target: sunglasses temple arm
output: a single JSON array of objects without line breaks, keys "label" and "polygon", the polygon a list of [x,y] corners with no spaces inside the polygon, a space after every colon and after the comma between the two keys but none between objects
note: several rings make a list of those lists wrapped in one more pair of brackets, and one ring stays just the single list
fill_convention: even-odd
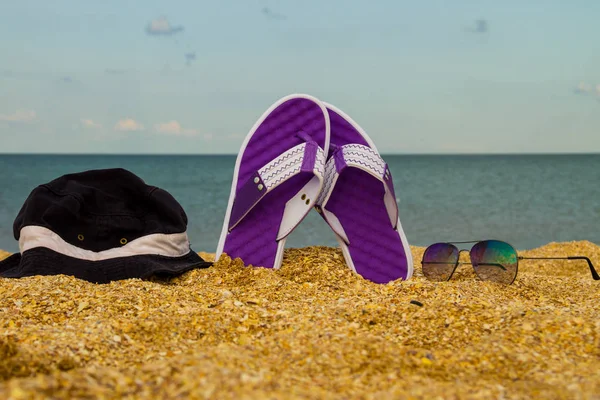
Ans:
[{"label": "sunglasses temple arm", "polygon": [[454,265],[456,264],[459,265],[464,263],[442,262],[426,261],[422,261],[421,264],[423,265],[427,264],[440,265]]},{"label": "sunglasses temple arm", "polygon": [[[476,265],[493,266],[498,267],[502,269],[502,270],[506,270],[506,269],[503,265],[496,263],[479,263]],[[433,262],[423,261],[422,264],[439,264],[450,265],[454,265],[454,263],[446,262]],[[467,264],[472,264],[470,263],[463,263],[459,262],[458,264],[460,265]]]},{"label": "sunglasses temple arm", "polygon": [[492,266],[493,266],[501,268],[502,270],[506,270],[506,269],[502,264],[496,263],[478,263],[475,265]]},{"label": "sunglasses temple arm", "polygon": [[588,257],[582,256],[570,256],[566,257],[519,257],[520,260],[542,260],[546,259],[555,260],[585,260],[588,264],[591,273],[594,280],[600,280],[600,276],[595,269],[591,261]]},{"label": "sunglasses temple arm", "polygon": [[588,263],[592,276],[594,280],[600,280],[600,277],[594,267],[591,261],[588,257],[582,256],[571,256],[567,258],[570,260],[584,260]]}]

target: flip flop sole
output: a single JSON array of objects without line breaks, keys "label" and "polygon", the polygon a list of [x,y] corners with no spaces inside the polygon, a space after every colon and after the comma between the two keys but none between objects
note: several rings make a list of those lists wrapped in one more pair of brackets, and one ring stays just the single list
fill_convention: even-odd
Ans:
[{"label": "flip flop sole", "polygon": [[[289,149],[304,142],[296,134],[301,131],[309,135],[321,148],[327,148],[329,144],[329,123],[326,109],[318,100],[306,95],[292,95],[279,100],[259,119],[247,136],[237,159],[231,193],[222,233],[217,252],[217,258],[223,252],[234,258],[240,257],[246,264],[271,268],[279,268],[285,237],[278,242],[277,238],[287,202],[315,176],[309,172],[302,172],[287,180],[263,197],[232,231],[228,232],[229,219],[236,195],[248,179],[259,169]],[[312,202],[317,199],[308,199]]]},{"label": "flip flop sole", "polygon": [[[356,168],[345,168],[341,173],[327,202],[326,208],[337,217],[349,241],[349,246],[338,237],[348,266],[363,277],[377,283],[384,283],[401,278],[409,279],[413,272],[413,263],[409,245],[399,219],[396,230],[392,226],[384,201],[385,188],[382,183],[367,172]],[[331,129],[331,143],[338,146],[350,144],[361,144],[377,150],[373,142],[360,126],[340,110],[325,102],[330,117]]]}]

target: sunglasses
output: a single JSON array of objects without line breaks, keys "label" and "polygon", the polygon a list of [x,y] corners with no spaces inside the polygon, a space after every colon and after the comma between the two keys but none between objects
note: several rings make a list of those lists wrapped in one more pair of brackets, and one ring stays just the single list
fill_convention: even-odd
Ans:
[{"label": "sunglasses", "polygon": [[[428,246],[424,252],[421,264],[423,273],[427,279],[434,281],[448,281],[453,275],[459,264],[471,264],[475,272],[480,279],[505,284],[511,284],[517,276],[519,260],[586,260],[594,280],[600,280],[599,276],[589,258],[582,256],[554,257],[523,257],[518,255],[514,247],[505,242],[496,240],[484,240],[482,241],[469,241],[438,243]],[[459,263],[459,256],[462,251],[469,251],[471,263]],[[467,243],[475,243],[470,250],[464,249],[460,250],[453,244],[464,244]]]}]

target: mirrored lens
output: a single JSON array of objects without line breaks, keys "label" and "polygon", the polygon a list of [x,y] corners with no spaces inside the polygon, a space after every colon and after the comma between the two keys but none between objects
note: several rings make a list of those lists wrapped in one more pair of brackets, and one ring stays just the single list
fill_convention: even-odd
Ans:
[{"label": "mirrored lens", "polygon": [[471,262],[475,271],[480,279],[492,281],[505,284],[511,284],[516,277],[518,268],[518,259],[516,250],[509,244],[505,242],[493,240],[480,242],[473,246],[470,252]]},{"label": "mirrored lens", "polygon": [[451,277],[457,265],[459,256],[459,252],[456,246],[446,243],[436,243],[427,248],[424,253],[422,263],[422,270],[426,278],[435,281],[446,281]]}]

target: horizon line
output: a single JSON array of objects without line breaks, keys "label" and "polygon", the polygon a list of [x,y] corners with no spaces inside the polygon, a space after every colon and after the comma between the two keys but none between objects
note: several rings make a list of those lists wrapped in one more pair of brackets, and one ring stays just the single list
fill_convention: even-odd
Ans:
[{"label": "horizon line", "polygon": [[[16,152],[0,152],[0,156],[237,156],[239,153],[55,153],[51,152],[47,153],[39,152],[26,153]],[[379,153],[383,156],[504,156],[559,155],[600,155],[600,151],[596,152],[525,152],[487,153],[483,152],[479,153],[393,153]]]}]

